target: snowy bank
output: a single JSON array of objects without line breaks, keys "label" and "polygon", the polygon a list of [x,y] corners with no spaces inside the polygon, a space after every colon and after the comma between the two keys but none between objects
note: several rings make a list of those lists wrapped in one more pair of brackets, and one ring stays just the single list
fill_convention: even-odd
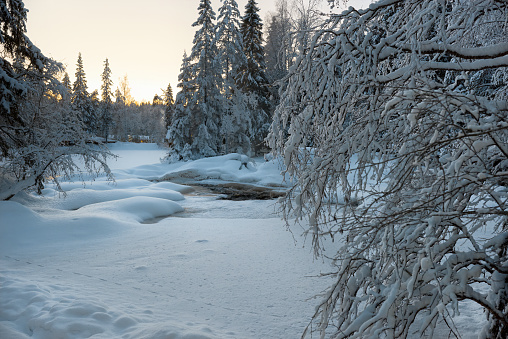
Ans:
[{"label": "snowy bank", "polygon": [[84,186],[79,181],[62,183],[66,196],[57,192],[49,184],[42,197],[22,194],[13,201],[0,203],[0,338],[151,338],[205,339],[220,338],[297,338],[310,319],[314,305],[306,300],[314,295],[316,286],[323,289],[327,281],[308,277],[318,275],[324,265],[314,263],[308,249],[302,247],[303,239],[286,231],[284,224],[274,213],[274,201],[222,201],[207,192],[193,192],[188,186],[158,180],[168,174],[178,178],[178,173],[193,173],[203,181],[228,180],[277,186],[282,182],[277,164],[262,161],[251,162],[239,170],[242,158],[235,155],[169,165],[159,163],[165,152],[154,145],[118,143],[109,146],[119,157],[114,163],[115,183],[100,177]]}]

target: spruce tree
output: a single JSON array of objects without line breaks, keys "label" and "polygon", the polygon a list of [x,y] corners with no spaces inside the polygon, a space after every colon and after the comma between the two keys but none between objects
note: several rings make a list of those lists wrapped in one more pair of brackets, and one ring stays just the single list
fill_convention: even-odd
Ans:
[{"label": "spruce tree", "polygon": [[217,49],[214,43],[215,39],[215,26],[213,22],[215,19],[215,13],[212,8],[210,0],[201,0],[198,8],[199,14],[199,19],[192,25],[199,28],[195,34],[190,60],[193,64],[192,71],[192,82],[195,89],[191,105],[192,111],[192,122],[191,130],[193,134],[192,143],[192,151],[195,157],[201,157],[214,156],[218,154],[220,150],[221,141],[219,135],[221,115],[220,94],[220,85],[221,79],[216,63]]},{"label": "spruce tree", "polygon": [[102,109],[101,119],[102,123],[101,130],[102,134],[106,139],[106,143],[108,138],[110,126],[112,122],[112,118],[111,114],[113,101],[112,100],[112,88],[113,82],[111,79],[111,75],[112,73],[110,68],[108,59],[106,58],[104,65],[104,70],[101,76],[102,81],[101,90],[101,95],[102,99],[101,103]]},{"label": "spruce tree", "polygon": [[265,73],[264,50],[263,45],[262,30],[263,26],[262,21],[258,13],[259,9],[255,0],[249,0],[245,8],[245,13],[242,19],[241,28],[241,32],[243,39],[244,51],[247,61],[246,65],[241,69],[237,79],[237,82],[242,91],[250,96],[250,100],[249,109],[251,114],[252,128],[251,138],[255,146],[259,149],[268,131],[269,126],[268,124],[271,108],[269,99],[270,95],[268,89],[268,80]]},{"label": "spruce tree", "polygon": [[96,103],[100,102],[98,90],[94,90],[90,95],[90,99],[92,103]]},{"label": "spruce tree", "polygon": [[78,57],[76,73],[75,74],[76,79],[73,85],[73,91],[71,101],[73,108],[80,113],[81,118],[86,128],[89,133],[93,133],[95,129],[95,118],[93,115],[93,111],[92,107],[85,74],[81,53],[79,53]]},{"label": "spruce tree", "polygon": [[166,90],[164,92],[162,100],[163,100],[163,104],[165,108],[164,113],[164,119],[166,130],[169,130],[174,113],[175,109],[175,101],[174,101],[172,88],[170,83],[169,83]]},{"label": "spruce tree", "polygon": [[263,27],[262,21],[258,13],[259,9],[255,0],[249,0],[245,8],[245,13],[242,19],[241,28],[241,33],[243,38],[244,52],[247,59],[247,64],[240,75],[238,81],[244,91],[260,93],[266,92],[266,86],[268,82],[265,73],[265,67],[262,31]]},{"label": "spruce tree", "polygon": [[152,100],[152,106],[163,106],[164,104],[164,99],[160,96],[157,94],[155,94]]},{"label": "spruce tree", "polygon": [[[0,1],[0,47],[1,51],[0,56],[0,157],[4,159],[0,162],[0,185],[10,174],[2,164],[9,164],[9,158],[21,157],[19,150],[30,145],[34,141],[30,125],[33,119],[29,116],[25,117],[23,113],[23,103],[27,101],[31,88],[29,80],[34,77],[39,77],[53,61],[43,55],[39,49],[32,44],[26,34],[27,10],[21,0]],[[33,167],[36,163],[32,156],[26,156],[22,166],[26,169]],[[44,178],[37,177],[33,184],[40,185]],[[12,198],[10,194],[5,196],[0,193],[0,200]],[[33,67],[25,67],[26,63]]]},{"label": "spruce tree", "polygon": [[170,151],[166,160],[169,162],[173,162],[181,160],[187,160],[191,158],[190,147],[192,143],[192,127],[196,124],[192,124],[192,99],[194,95],[195,89],[192,79],[192,66],[186,52],[184,52],[180,73],[178,78],[179,82],[176,86],[181,89],[176,96],[174,108],[175,111],[166,137],[171,147]]},{"label": "spruce tree", "polygon": [[236,0],[223,0],[223,4],[219,10],[219,14],[217,26],[216,42],[218,50],[218,62],[224,80],[222,88],[226,91],[231,91],[235,84],[235,78],[241,67],[245,66],[247,60],[243,51],[244,50],[242,35],[239,30],[240,24],[240,14]]},{"label": "spruce tree", "polygon": [[[17,59],[28,60],[34,67],[38,71],[42,71],[44,67],[43,64],[49,61],[30,41],[25,34],[26,30],[26,26],[27,12],[22,1],[18,0],[8,2],[4,1],[0,1],[0,41],[2,52],[0,55],[0,125],[5,126],[12,126],[13,131],[17,128],[24,128],[25,124],[20,117],[19,106],[22,100],[26,99],[28,89],[19,78],[16,72],[16,68],[10,61]],[[0,147],[2,156],[6,156],[12,145],[22,145],[24,142],[18,133],[7,133],[5,127],[0,135]]]},{"label": "spruce tree", "polygon": [[71,93],[72,89],[72,85],[68,74],[66,71],[62,80],[62,84],[69,93]]},{"label": "spruce tree", "polygon": [[93,133],[98,135],[102,131],[101,120],[100,122],[101,110],[101,104],[98,90],[94,90],[90,95],[90,100],[89,98],[90,106],[90,113],[91,121],[90,125],[93,132]]},{"label": "spruce tree", "polygon": [[226,153],[233,152],[250,153],[250,141],[248,136],[250,131],[250,119],[248,110],[246,108],[246,97],[242,92],[238,90],[235,79],[240,70],[248,63],[244,53],[242,36],[239,30],[239,24],[240,14],[236,0],[224,0],[219,12],[217,27],[216,43],[218,50],[217,64],[219,65],[222,78],[222,86],[221,91],[223,100],[222,105],[224,111],[221,122],[221,135]]},{"label": "spruce tree", "polygon": [[63,77],[61,81],[61,84],[64,88],[60,90],[61,94],[62,101],[68,106],[70,107],[70,104],[72,92],[72,85],[68,74],[65,70],[64,73]]}]

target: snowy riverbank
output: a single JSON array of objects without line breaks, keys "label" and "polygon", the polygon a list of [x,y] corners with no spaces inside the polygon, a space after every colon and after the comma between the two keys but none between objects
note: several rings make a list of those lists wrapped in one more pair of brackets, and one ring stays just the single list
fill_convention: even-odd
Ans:
[{"label": "snowy riverbank", "polygon": [[240,162],[227,158],[211,159],[191,163],[164,165],[158,161],[165,153],[154,145],[140,144],[115,144],[111,150],[121,158],[110,163],[117,179],[115,184],[109,184],[100,178],[83,186],[79,183],[64,183],[68,197],[63,198],[50,188],[45,189],[45,198],[30,197],[13,202],[0,202],[1,225],[0,230],[0,338],[187,338],[297,338],[313,313],[314,303],[306,300],[326,286],[325,280],[310,277],[328,267],[320,262],[314,262],[309,248],[303,248],[304,240],[286,231],[283,222],[274,212],[274,200],[236,201],[217,200],[217,196],[200,192],[190,193],[187,186],[146,180],[177,171],[208,176],[209,183],[222,178],[255,184],[273,184],[282,181],[276,164],[260,163],[239,170]]}]

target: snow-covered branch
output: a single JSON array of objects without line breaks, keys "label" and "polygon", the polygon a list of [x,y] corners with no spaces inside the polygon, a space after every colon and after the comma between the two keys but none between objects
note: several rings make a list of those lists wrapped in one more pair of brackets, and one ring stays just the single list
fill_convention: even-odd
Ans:
[{"label": "snow-covered branch", "polygon": [[[460,336],[460,329],[453,328],[450,310],[459,310],[462,298],[474,300],[492,314],[490,331],[502,337],[508,334],[505,292],[508,285],[492,284],[489,297],[480,299],[476,283],[489,283],[490,276],[504,279],[508,260],[505,243],[498,242],[486,251],[479,231],[486,226],[493,237],[506,231],[508,195],[508,154],[505,146],[508,141],[508,66],[507,3],[493,0],[474,0],[451,2],[426,0],[422,1],[380,1],[365,10],[349,10],[336,17],[314,37],[310,50],[299,58],[286,79],[288,86],[276,111],[269,142],[284,159],[287,171],[298,182],[282,202],[285,217],[305,220],[317,254],[334,252],[336,284],[330,289],[314,318],[322,336],[361,338],[366,337],[403,337],[417,330],[422,335],[431,334],[439,322],[450,325],[450,332]],[[339,246],[329,246],[325,238],[332,238]]]}]

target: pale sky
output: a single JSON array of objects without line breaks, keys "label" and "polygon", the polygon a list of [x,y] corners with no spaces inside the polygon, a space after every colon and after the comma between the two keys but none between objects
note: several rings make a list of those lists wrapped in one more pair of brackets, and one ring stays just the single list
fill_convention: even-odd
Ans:
[{"label": "pale sky", "polygon": [[[184,51],[190,52],[196,27],[192,27],[198,16],[198,0],[31,0],[24,0],[25,7],[29,10],[27,28],[29,38],[45,55],[63,63],[73,83],[78,53],[81,52],[89,90],[100,89],[100,76],[104,67],[104,60],[108,57],[115,89],[120,78],[127,74],[132,94],[137,101],[151,101],[156,93],[160,95],[170,82],[175,95],[177,91],[177,81]],[[264,21],[267,13],[275,10],[275,0],[257,0],[261,17]],[[347,5],[364,7],[369,4],[370,0],[350,0]],[[221,0],[212,0],[212,6],[217,15]],[[247,0],[237,0],[242,16]]]}]

